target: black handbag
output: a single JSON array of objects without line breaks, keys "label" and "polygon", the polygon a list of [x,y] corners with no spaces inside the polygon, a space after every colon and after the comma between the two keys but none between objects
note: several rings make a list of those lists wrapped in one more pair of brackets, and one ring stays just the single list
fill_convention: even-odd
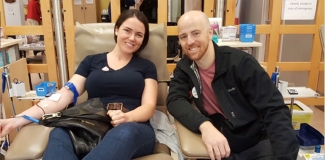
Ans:
[{"label": "black handbag", "polygon": [[98,144],[103,138],[109,129],[113,128],[111,122],[111,118],[107,114],[107,109],[104,105],[99,98],[94,98],[72,107],[64,110],[63,111],[50,114],[44,114],[38,124],[50,127],[61,127],[66,128],[69,132],[71,139],[73,143],[75,152],[79,159],[81,159],[90,152],[93,148],[97,146]]}]

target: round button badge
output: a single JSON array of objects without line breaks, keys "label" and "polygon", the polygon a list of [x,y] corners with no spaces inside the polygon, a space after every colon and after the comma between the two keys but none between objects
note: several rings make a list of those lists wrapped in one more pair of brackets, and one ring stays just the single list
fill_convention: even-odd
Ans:
[{"label": "round button badge", "polygon": [[193,87],[192,92],[193,97],[198,98],[198,95],[196,90],[195,87]]}]

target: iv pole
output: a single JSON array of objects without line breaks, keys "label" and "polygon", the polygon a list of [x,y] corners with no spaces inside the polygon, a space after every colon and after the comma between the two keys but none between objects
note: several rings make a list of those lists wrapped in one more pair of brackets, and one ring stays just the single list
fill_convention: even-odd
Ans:
[{"label": "iv pole", "polygon": [[8,90],[8,94],[10,98],[12,105],[12,109],[15,117],[16,115],[16,111],[14,105],[13,99],[12,96],[13,98],[12,87],[10,77],[9,69],[8,66],[4,66],[4,71],[6,79],[6,81],[5,79]]},{"label": "iv pole", "polygon": [[[16,111],[14,106],[12,88],[10,77],[9,68],[8,66],[4,66],[4,72],[2,74],[2,88],[1,97],[3,92],[4,93],[6,85],[8,89],[8,94],[10,98],[13,112],[15,117],[16,115]],[[6,151],[3,148],[5,144],[7,148],[8,147],[10,146],[9,135],[10,134],[6,135],[5,140],[1,145],[0,148],[0,154],[6,155]],[[3,116],[3,112],[2,114],[3,109],[2,96],[1,99],[1,105],[0,110],[1,116]],[[16,128],[18,132],[19,132],[19,128]],[[5,83],[7,84],[4,84]]]}]

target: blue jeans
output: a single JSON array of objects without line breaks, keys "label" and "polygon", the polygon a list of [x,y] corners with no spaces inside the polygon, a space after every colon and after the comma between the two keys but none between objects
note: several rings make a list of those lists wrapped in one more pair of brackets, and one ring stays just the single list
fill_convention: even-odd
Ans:
[{"label": "blue jeans", "polygon": [[[105,136],[101,142],[90,152],[82,159],[87,160],[128,160],[139,157],[151,154],[153,153],[155,145],[155,134],[150,124],[148,123],[143,123],[130,122],[121,124],[107,132]],[[47,147],[43,156],[43,160],[56,160],[60,159],[73,160],[77,160],[78,158],[75,154],[73,144],[71,140],[70,136],[66,129],[62,128],[56,128],[51,131]]]}]

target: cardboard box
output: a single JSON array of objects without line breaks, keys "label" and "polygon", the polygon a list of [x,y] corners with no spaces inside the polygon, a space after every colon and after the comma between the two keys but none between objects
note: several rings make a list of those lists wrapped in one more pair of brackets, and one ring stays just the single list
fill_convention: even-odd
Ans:
[{"label": "cardboard box", "polygon": [[233,26],[225,26],[227,27],[222,27],[221,29],[222,41],[235,41],[236,39],[237,27]]}]

